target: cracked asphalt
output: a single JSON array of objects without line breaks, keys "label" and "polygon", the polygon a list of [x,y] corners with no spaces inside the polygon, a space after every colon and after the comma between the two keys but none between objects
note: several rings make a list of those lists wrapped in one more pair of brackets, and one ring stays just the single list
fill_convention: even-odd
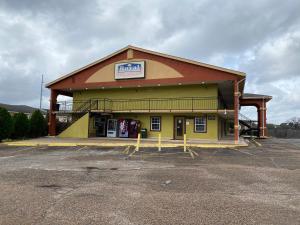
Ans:
[{"label": "cracked asphalt", "polygon": [[144,149],[130,157],[122,152],[125,148],[75,147],[10,147],[0,144],[0,225],[35,225],[104,224],[169,225],[214,224],[300,224],[300,140],[267,139],[258,141],[263,145],[259,147],[252,145],[246,148],[228,149],[192,149],[200,155],[193,159],[181,149],[164,149],[159,154],[155,148]]}]

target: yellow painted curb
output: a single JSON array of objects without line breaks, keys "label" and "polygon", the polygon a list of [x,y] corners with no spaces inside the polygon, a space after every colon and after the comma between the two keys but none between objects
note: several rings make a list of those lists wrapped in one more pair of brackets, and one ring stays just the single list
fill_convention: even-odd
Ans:
[{"label": "yellow painted curb", "polygon": [[102,147],[100,146],[105,147],[116,147],[120,146],[120,147],[132,145],[136,145],[136,143],[134,142],[130,143],[76,143],[77,146],[97,146]]},{"label": "yellow painted curb", "polygon": [[71,143],[50,143],[45,145],[48,145],[46,146],[55,147],[73,147],[77,146],[77,144]]},{"label": "yellow painted curb", "polygon": [[[224,145],[218,144],[188,144],[187,146],[191,147],[206,148],[224,148],[241,147],[245,147],[249,145],[243,144],[236,144],[238,145],[230,144],[222,144]],[[77,146],[97,146],[102,147],[120,147],[132,145],[134,146],[137,144],[135,143],[76,143]],[[161,147],[166,148],[173,148],[178,147],[182,147],[185,145],[181,144],[177,143],[178,144],[161,144]],[[141,143],[140,147],[157,147],[159,146],[155,143],[149,143],[143,144]]]},{"label": "yellow painted curb", "polygon": [[[120,147],[132,145],[135,146],[137,142],[118,142],[114,143],[110,142],[106,143],[63,143],[56,142],[54,143],[44,143],[24,142],[12,142],[8,143],[2,143],[9,146],[39,146],[60,147],[67,147],[84,146],[88,146],[109,147]],[[225,148],[242,147],[246,147],[249,145],[245,144],[187,144],[188,147],[207,148]],[[180,143],[175,143],[173,144],[161,144],[162,149],[163,148],[171,148],[182,147],[185,145]],[[157,143],[141,143],[140,147],[153,147],[157,148],[158,147]]]},{"label": "yellow painted curb", "polygon": [[262,144],[255,140],[251,140],[258,146],[261,147],[262,145]]},{"label": "yellow painted curb", "polygon": [[2,143],[9,146],[38,146],[38,144],[36,143],[20,143],[13,142],[9,143]]}]

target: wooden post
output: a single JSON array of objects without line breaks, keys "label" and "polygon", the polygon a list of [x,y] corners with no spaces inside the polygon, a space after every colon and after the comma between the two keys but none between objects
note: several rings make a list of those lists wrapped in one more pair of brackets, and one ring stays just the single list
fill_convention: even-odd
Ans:
[{"label": "wooden post", "polygon": [[161,149],[161,133],[159,133],[158,138],[158,150],[160,153]]}]

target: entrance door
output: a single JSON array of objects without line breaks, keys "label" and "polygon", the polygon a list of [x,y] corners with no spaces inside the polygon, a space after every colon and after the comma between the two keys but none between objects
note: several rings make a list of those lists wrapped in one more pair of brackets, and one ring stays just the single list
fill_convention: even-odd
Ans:
[{"label": "entrance door", "polygon": [[183,117],[175,117],[174,131],[175,135],[174,134],[175,139],[183,139],[183,136],[185,132],[185,118]]},{"label": "entrance door", "polygon": [[106,118],[104,117],[95,117],[96,132],[96,136],[99,137],[105,137],[106,135]]}]

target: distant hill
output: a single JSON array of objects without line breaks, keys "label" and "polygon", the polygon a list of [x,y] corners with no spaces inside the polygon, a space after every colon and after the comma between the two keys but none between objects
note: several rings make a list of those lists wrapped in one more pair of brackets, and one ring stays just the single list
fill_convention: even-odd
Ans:
[{"label": "distant hill", "polygon": [[[7,109],[10,112],[21,112],[27,114],[31,114],[36,110],[40,110],[37,108],[32,107],[25,105],[12,105],[0,103],[0,107]],[[42,114],[46,115],[47,114],[47,110],[43,109],[41,110]]]}]

